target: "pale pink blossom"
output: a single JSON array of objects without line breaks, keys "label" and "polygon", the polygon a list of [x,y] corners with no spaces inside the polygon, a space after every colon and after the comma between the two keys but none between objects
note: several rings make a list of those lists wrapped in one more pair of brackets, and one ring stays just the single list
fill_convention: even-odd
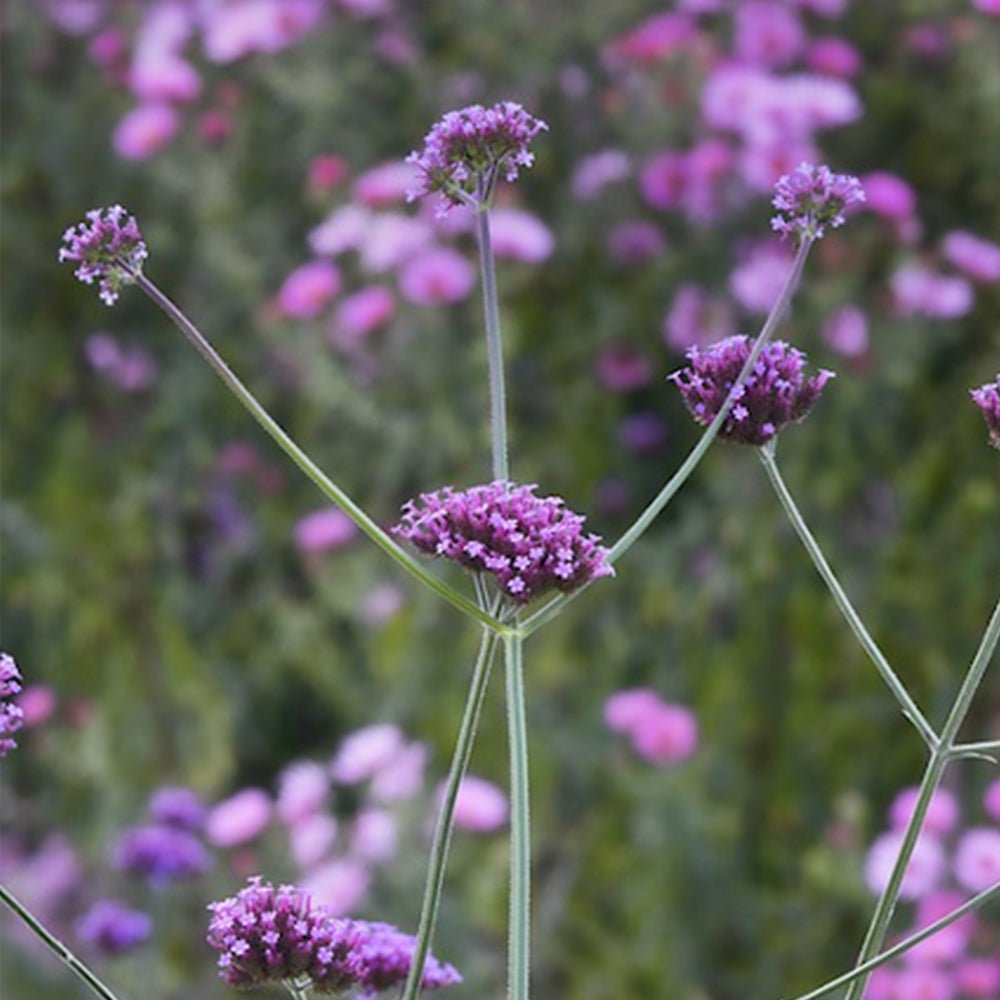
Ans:
[{"label": "pale pink blossom", "polygon": [[[925,815],[922,829],[925,833],[935,836],[942,836],[952,831],[960,821],[960,812],[958,803],[955,797],[948,789],[938,787],[932,796]],[[905,789],[898,793],[890,807],[889,816],[892,829],[904,829],[912,817],[919,795],[919,789],[914,786]]]},{"label": "pale pink blossom", "polygon": [[201,91],[201,79],[194,66],[174,53],[169,52],[140,50],[133,59],[129,73],[129,87],[143,102],[174,102],[185,103],[194,100]]},{"label": "pale pink blossom", "polygon": [[633,747],[638,755],[654,764],[665,765],[678,764],[689,758],[697,749],[699,733],[696,717],[687,707],[664,702],[641,716],[631,734]]},{"label": "pale pink blossom", "polygon": [[354,540],[358,533],[358,529],[353,521],[339,508],[331,507],[318,510],[306,515],[297,522],[294,532],[296,545],[302,552],[313,553],[325,552],[341,548]]},{"label": "pale pink blossom", "polygon": [[[917,841],[901,883],[900,898],[908,902],[919,899],[936,889],[944,875],[946,867],[945,853],[939,841],[932,836],[922,835]],[[887,884],[893,867],[899,855],[903,837],[903,831],[893,830],[879,835],[868,850],[864,865],[864,875],[867,886],[873,894],[880,894]]]},{"label": "pale pink blossom", "polygon": [[359,607],[359,614],[363,622],[370,627],[378,627],[384,624],[396,615],[402,607],[404,602],[404,596],[400,588],[390,583],[380,583],[371,588],[365,595]]},{"label": "pale pink blossom", "polygon": [[410,743],[401,752],[373,775],[370,787],[370,795],[375,802],[385,803],[395,802],[410,798],[420,791],[423,783],[423,776],[428,757],[427,747],[420,743]]},{"label": "pale pink blossom", "polygon": [[651,688],[632,688],[615,692],[604,701],[603,716],[605,725],[614,732],[631,733],[645,716],[656,709],[661,703],[660,696]]},{"label": "pale pink blossom", "polygon": [[127,160],[139,161],[149,158],[169,144],[177,133],[180,123],[178,113],[168,105],[160,103],[141,104],[125,114],[113,131],[112,144],[119,156]]},{"label": "pale pink blossom", "polygon": [[1000,0],[971,0],[972,5],[981,12],[1000,17]]},{"label": "pale pink blossom", "polygon": [[366,865],[359,860],[343,857],[330,860],[310,872],[301,882],[301,886],[312,898],[315,903],[328,907],[334,917],[351,913],[357,909],[367,893],[371,879],[370,873]]},{"label": "pale pink blossom", "polygon": [[806,38],[804,29],[795,11],[786,3],[769,2],[765,0],[747,0],[736,6],[734,48],[737,57],[746,63],[775,68],[787,67],[800,54]]},{"label": "pale pink blossom", "polygon": [[882,965],[872,971],[867,987],[864,993],[864,1000],[898,1000],[897,989],[897,982],[898,972],[896,968],[889,965]]},{"label": "pale pink blossom", "polygon": [[655,63],[692,45],[698,37],[697,26],[691,18],[684,14],[668,12],[653,15],[626,34],[614,40],[608,47],[608,57],[612,62],[621,61],[642,65]]},{"label": "pale pink blossom", "polygon": [[325,15],[326,0],[229,0],[221,4],[210,4],[205,7],[202,23],[202,39],[205,55],[213,62],[229,63],[255,52],[275,52],[290,45],[319,24]]},{"label": "pale pink blossom", "polygon": [[955,1000],[957,994],[955,982],[949,970],[930,965],[912,965],[899,970],[896,976],[896,997],[900,1000]]},{"label": "pale pink blossom", "polygon": [[974,293],[970,283],[961,278],[942,275],[918,264],[912,263],[900,266],[890,277],[890,286],[897,312],[902,316],[921,315],[931,318],[951,319],[963,316],[972,309],[974,302]]},{"label": "pale pink blossom", "polygon": [[[467,773],[461,782],[455,805],[454,824],[456,828],[476,833],[492,833],[506,824],[509,810],[506,794],[492,782]],[[443,782],[437,789],[437,802],[441,803],[445,790]]]},{"label": "pale pink blossom", "polygon": [[[975,927],[975,915],[968,914],[940,930],[907,952],[904,959],[909,964],[916,963],[933,964],[950,962],[960,959],[965,954]],[[966,901],[966,897],[958,892],[940,890],[928,895],[919,901],[913,933],[925,928],[954,911]]]},{"label": "pale pink blossom", "polygon": [[585,156],[577,165],[573,173],[570,184],[573,195],[580,200],[592,200],[598,197],[607,186],[624,181],[631,173],[632,165],[628,154],[619,149],[607,149]]},{"label": "pale pink blossom", "polygon": [[983,891],[1000,880],[1000,830],[984,827],[973,827],[964,832],[957,844],[953,861],[954,874],[959,883],[973,892]]},{"label": "pale pink blossom", "polygon": [[504,257],[531,263],[540,262],[550,256],[555,246],[555,241],[552,231],[534,215],[524,210],[500,207],[493,210],[490,220],[492,249],[497,257]]},{"label": "pale pink blossom", "polygon": [[857,48],[843,38],[835,37],[826,37],[815,40],[809,45],[806,58],[809,68],[813,71],[821,74],[847,79],[857,76],[863,68],[862,58]]},{"label": "pale pink blossom", "polygon": [[371,863],[384,863],[396,856],[398,842],[398,823],[396,817],[390,812],[384,809],[368,808],[358,813],[352,825],[350,837],[350,849],[355,856]]},{"label": "pale pink blossom", "polygon": [[[381,213],[371,217],[363,235],[360,250],[362,267],[368,272],[379,273],[398,267],[422,251],[432,241],[432,228],[424,220],[395,213]],[[438,251],[431,249],[426,252],[432,254]]]},{"label": "pale pink blossom", "polygon": [[345,251],[360,248],[373,221],[373,215],[367,210],[353,204],[347,204],[335,210],[321,223],[308,234],[307,241],[315,254],[327,256],[337,256]]},{"label": "pale pink blossom", "polygon": [[742,178],[751,189],[764,193],[770,193],[779,179],[785,175],[793,172],[801,163],[815,162],[820,159],[820,155],[811,143],[797,138],[793,141],[769,142],[750,141],[743,149],[739,158],[739,168]]},{"label": "pale pink blossom", "polygon": [[209,842],[218,847],[229,848],[249,842],[261,834],[270,822],[272,813],[272,801],[265,791],[257,788],[247,788],[215,805],[209,812],[205,824],[205,835]]},{"label": "pale pink blossom", "polygon": [[348,174],[348,165],[343,158],[335,154],[318,154],[311,159],[307,166],[307,184],[310,190],[318,194],[327,194],[345,180]]},{"label": "pale pink blossom", "polygon": [[732,271],[729,281],[729,290],[738,303],[749,312],[763,315],[769,312],[779,295],[789,275],[792,259],[787,247],[770,241],[753,245],[738,266]]},{"label": "pale pink blossom", "polygon": [[395,298],[389,289],[380,285],[372,285],[362,288],[341,300],[336,311],[334,323],[331,330],[336,340],[350,342],[363,339],[389,322],[394,315],[396,306]]},{"label": "pale pink blossom", "polygon": [[985,283],[994,283],[1000,280],[1000,245],[964,231],[953,231],[946,234],[942,243],[942,255],[955,267],[974,280]]},{"label": "pale pink blossom", "polygon": [[869,335],[867,315],[858,307],[847,305],[839,308],[828,316],[822,327],[822,337],[829,347],[846,358],[851,359],[863,358],[869,351]]},{"label": "pale pink blossom", "polygon": [[299,869],[307,871],[314,869],[327,857],[337,837],[338,825],[335,819],[327,813],[319,812],[302,818],[289,829],[289,845],[291,854]]},{"label": "pale pink blossom", "polygon": [[[977,1000],[991,1000],[1000,994],[1000,957],[992,958],[968,958],[955,966],[955,978],[958,988],[965,994]],[[998,13],[1000,13],[1000,4],[998,4]]]},{"label": "pale pink blossom", "polygon": [[675,351],[682,353],[692,346],[704,346],[733,334],[735,330],[731,307],[722,297],[710,296],[701,286],[691,283],[684,283],[678,286],[664,319],[662,334],[664,342]]},{"label": "pale pink blossom", "polygon": [[353,196],[358,203],[369,208],[380,208],[405,202],[407,192],[416,186],[419,180],[419,173],[413,165],[402,160],[384,163],[369,169],[357,177],[353,186]]},{"label": "pale pink blossom", "polygon": [[466,298],[474,288],[476,275],[473,265],[458,252],[447,248],[437,248],[424,251],[404,265],[399,275],[400,290],[405,298],[416,305],[431,306],[452,303]]},{"label": "pale pink blossom", "polygon": [[53,716],[57,707],[57,697],[53,688],[44,684],[33,684],[25,687],[17,697],[16,702],[22,713],[22,720],[25,727],[30,727],[43,724]]},{"label": "pale pink blossom", "polygon": [[334,781],[344,784],[353,784],[370,779],[378,772],[389,766],[404,749],[403,735],[397,726],[387,723],[376,723],[354,731],[344,738],[330,766],[330,774]]},{"label": "pale pink blossom", "polygon": [[314,319],[321,313],[332,298],[339,292],[341,285],[341,277],[338,268],[328,261],[314,260],[298,267],[286,278],[277,295],[276,306],[283,315],[299,319]]},{"label": "pale pink blossom", "polygon": [[864,205],[865,209],[893,221],[906,220],[915,214],[917,203],[916,193],[910,184],[897,175],[882,171],[869,173],[860,178],[866,195]]},{"label": "pale pink blossom", "polygon": [[280,819],[288,825],[294,825],[321,811],[325,805],[329,791],[329,778],[327,770],[320,764],[314,761],[305,760],[292,763],[283,769],[278,780],[278,794],[276,804],[276,811]]}]

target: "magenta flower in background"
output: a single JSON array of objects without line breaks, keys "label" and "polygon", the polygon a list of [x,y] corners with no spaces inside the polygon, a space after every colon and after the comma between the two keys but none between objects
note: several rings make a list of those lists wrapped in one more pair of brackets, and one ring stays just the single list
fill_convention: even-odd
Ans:
[{"label": "magenta flower in background", "polygon": [[[983,802],[986,813],[995,821],[1000,823],[1000,779],[996,779],[988,785],[984,795]],[[996,388],[997,396],[997,410],[998,426],[1000,426],[1000,375],[998,375]]]},{"label": "magenta flower in background", "polygon": [[358,535],[358,530],[354,522],[342,511],[335,506],[315,511],[301,518],[295,526],[294,535],[296,545],[302,553],[322,553],[341,548],[350,543]]},{"label": "magenta flower in background", "polygon": [[665,13],[655,15],[642,22],[634,29],[611,43],[608,48],[608,56],[612,62],[625,61],[642,66],[656,63],[690,46],[698,39],[699,35],[695,22],[685,14]]},{"label": "magenta flower in background", "polygon": [[[899,898],[905,901],[914,901],[922,898],[937,888],[945,874],[946,868],[945,853],[939,841],[932,836],[925,834],[918,838],[902,881]],[[887,884],[893,867],[899,855],[903,839],[903,830],[894,830],[882,834],[873,842],[867,853],[864,864],[864,879],[872,894],[880,894]]]},{"label": "magenta flower in background", "polygon": [[170,105],[162,103],[141,104],[125,114],[116,127],[112,135],[112,146],[121,158],[132,161],[141,161],[153,156],[173,140],[180,127],[180,119],[176,110]]},{"label": "magenta flower in background", "polygon": [[397,726],[387,723],[376,723],[354,731],[344,738],[330,765],[329,772],[335,782],[343,784],[353,784],[368,780],[390,765],[404,749],[404,736]]},{"label": "magenta flower in background", "polygon": [[729,289],[734,299],[748,312],[763,315],[767,314],[777,299],[787,279],[793,259],[786,247],[773,241],[753,243],[737,267],[730,274]]},{"label": "magenta flower in background", "polygon": [[389,803],[411,798],[421,790],[428,754],[427,747],[418,741],[407,745],[390,761],[373,775],[369,789],[372,800],[381,803]]},{"label": "magenta flower in background", "polygon": [[448,558],[471,571],[492,574],[503,595],[522,605],[553,589],[568,593],[602,576],[614,575],[598,536],[583,533],[584,518],[567,509],[561,497],[535,497],[537,487],[498,481],[459,492],[447,487],[437,492],[422,494],[418,501],[410,500],[404,506],[402,519],[391,531],[428,555]]},{"label": "magenta flower in background", "polygon": [[[946,788],[938,788],[934,793],[928,806],[922,829],[929,835],[942,836],[952,831],[957,825],[960,819],[960,810],[955,796]],[[889,815],[892,828],[898,830],[905,829],[911,818],[919,796],[919,788],[910,786],[898,793],[890,808]]]},{"label": "magenta flower in background", "polygon": [[534,215],[524,210],[500,207],[492,212],[490,223],[492,249],[497,257],[504,257],[528,263],[537,263],[549,257],[555,248],[555,239],[551,230]]},{"label": "magenta flower in background", "polygon": [[393,212],[382,212],[370,216],[359,246],[361,265],[364,270],[373,273],[381,273],[401,266],[424,250],[432,251],[433,229],[425,220]]},{"label": "magenta flower in background", "polygon": [[350,850],[356,857],[368,862],[376,864],[384,863],[396,856],[398,841],[398,823],[396,817],[388,810],[376,808],[367,808],[358,813],[353,822],[350,834]]},{"label": "magenta flower in background", "polygon": [[18,746],[12,735],[22,727],[24,715],[22,709],[13,701],[22,689],[22,677],[14,659],[5,652],[0,652],[0,758]]},{"label": "magenta flower in background", "polygon": [[675,351],[682,352],[693,346],[703,346],[731,335],[734,331],[734,322],[729,304],[722,298],[710,296],[701,286],[691,283],[684,283],[678,286],[664,319],[662,334],[665,343]]},{"label": "magenta flower in background", "polygon": [[157,373],[156,364],[149,352],[137,345],[122,347],[112,335],[105,332],[97,332],[89,336],[85,343],[85,354],[92,368],[123,391],[130,393],[138,393],[146,390],[154,384]]},{"label": "magenta flower in background", "polygon": [[200,830],[204,823],[207,811],[199,796],[191,789],[180,786],[167,786],[159,789],[151,796],[148,806],[148,813],[155,823],[190,831]]},{"label": "magenta flower in background", "polygon": [[75,929],[79,938],[95,949],[106,955],[113,956],[125,953],[148,940],[152,933],[153,926],[151,918],[143,912],[134,910],[115,900],[99,900],[76,922]]},{"label": "magenta flower in background", "polygon": [[119,870],[144,877],[152,886],[159,887],[175,881],[200,875],[211,867],[212,861],[203,843],[190,830],[157,823],[127,828],[119,837],[112,850],[112,864]]},{"label": "magenta flower in background", "polygon": [[337,340],[355,341],[363,339],[389,322],[393,317],[396,305],[394,296],[388,288],[380,285],[369,285],[345,297],[339,303],[331,331]]},{"label": "magenta flower in background", "polygon": [[907,182],[897,175],[886,172],[874,172],[862,176],[861,181],[866,197],[866,207],[869,211],[893,221],[900,222],[912,218],[916,211],[917,200],[915,191]]},{"label": "magenta flower in background", "polygon": [[689,758],[697,749],[699,734],[697,720],[693,712],[681,705],[662,702],[640,716],[631,732],[632,744],[637,754],[652,763],[662,765],[678,764]]},{"label": "magenta flower in background", "polygon": [[580,160],[573,173],[570,185],[574,197],[587,201],[596,199],[606,187],[624,180],[631,174],[632,167],[631,160],[627,153],[619,149],[606,149],[587,156]]},{"label": "magenta flower in background", "polygon": [[309,893],[316,903],[325,906],[334,916],[340,916],[353,912],[364,900],[371,883],[371,874],[366,864],[360,859],[348,857],[336,857],[311,870],[302,883],[302,888]]},{"label": "magenta flower in background", "polygon": [[275,808],[277,815],[285,824],[293,826],[321,811],[325,806],[328,798],[330,781],[327,769],[317,762],[308,760],[301,760],[293,763],[284,768],[279,777],[277,798]]},{"label": "magenta flower in background", "polygon": [[[721,428],[719,437],[745,444],[762,445],[773,438],[785,425],[802,420],[810,412],[833,373],[822,369],[812,377],[805,376],[805,355],[780,340],[766,345]],[[696,421],[703,426],[709,425],[723,405],[752,349],[753,341],[745,335],[736,335],[704,349],[692,346],[687,353],[689,365],[669,376],[681,393],[685,405]]]},{"label": "magenta flower in background", "polygon": [[653,375],[652,363],[648,357],[633,348],[619,344],[606,347],[599,352],[596,363],[597,378],[603,387],[614,392],[628,392],[644,387],[652,381]]},{"label": "magenta flower in background", "polygon": [[262,789],[248,788],[215,805],[210,811],[205,822],[205,834],[210,843],[223,848],[229,848],[243,844],[256,838],[270,823],[273,808],[271,799]]},{"label": "magenta flower in background", "polygon": [[446,113],[432,128],[426,137],[422,151],[411,153],[406,162],[416,167],[420,175],[419,184],[408,194],[411,200],[439,191],[453,204],[485,205],[490,203],[496,185],[501,176],[510,183],[516,180],[520,169],[530,167],[535,159],[529,148],[531,141],[548,126],[526,112],[522,106],[513,102],[504,102],[487,109],[477,104]]},{"label": "magenta flower in background", "polygon": [[802,163],[792,172],[781,177],[776,186],[772,204],[778,211],[771,221],[772,229],[796,244],[807,238],[816,239],[823,237],[827,226],[837,228],[845,222],[845,210],[865,202],[865,192],[858,178],[848,174],[834,174],[827,166]]},{"label": "magenta flower in background", "polygon": [[984,283],[994,283],[1000,280],[1000,245],[963,231],[954,231],[947,234],[942,243],[942,252],[947,261],[974,280]]},{"label": "magenta flower in background", "polygon": [[863,68],[863,60],[857,48],[843,38],[835,37],[818,38],[809,44],[806,55],[807,64],[812,71],[839,78],[849,79],[859,74]]},{"label": "magenta flower in background", "polygon": [[399,275],[400,290],[405,298],[416,305],[431,306],[452,303],[466,298],[473,289],[476,279],[475,267],[461,254],[449,248],[432,248],[414,257],[404,265]]},{"label": "magenta flower in background", "polygon": [[822,336],[825,343],[832,349],[846,358],[853,359],[863,358],[867,354],[869,345],[868,321],[864,312],[857,307],[848,305],[839,308],[829,315],[822,326]]},{"label": "magenta flower in background", "polygon": [[349,171],[348,165],[342,157],[331,153],[315,155],[307,164],[307,186],[309,190],[317,194],[323,195],[327,194],[338,186],[347,178]]},{"label": "magenta flower in background", "polygon": [[363,243],[373,220],[373,213],[352,203],[337,208],[308,234],[307,240],[312,251],[318,255],[337,256],[349,250],[358,249]]},{"label": "magenta flower in background", "polygon": [[[25,687],[16,699],[16,706],[21,710],[24,726],[29,727],[40,725],[46,722],[54,715],[59,703],[55,692],[49,685],[35,684]],[[4,724],[0,722],[0,732]]]},{"label": "magenta flower in background", "polygon": [[[361,990],[357,1000],[374,1000],[375,994],[400,986],[405,982],[411,967],[416,947],[416,939],[389,924],[361,922],[363,936],[357,948],[357,980]],[[461,983],[463,978],[454,967],[428,954],[421,982],[422,989],[427,991]]]},{"label": "magenta flower in background", "polygon": [[607,250],[612,259],[620,263],[627,264],[641,263],[661,255],[667,250],[667,243],[658,226],[651,222],[634,220],[620,223],[609,232],[607,238]]},{"label": "magenta flower in background", "polygon": [[353,194],[356,202],[369,208],[380,208],[406,201],[408,193],[419,180],[419,173],[409,161],[391,161],[368,169],[356,179],[353,186]]},{"label": "magenta flower in background", "polygon": [[765,0],[749,0],[738,5],[735,14],[735,26],[734,49],[737,58],[748,64],[772,68],[783,68],[793,62],[801,52],[807,36],[793,7],[786,3],[769,2]]},{"label": "magenta flower in background", "polygon": [[[1000,994],[1000,960],[987,958],[983,959],[969,958],[956,965],[954,976],[957,987],[972,997],[987,1000]],[[1000,4],[998,4],[998,13],[1000,13]]]},{"label": "magenta flower in background", "polygon": [[[508,800],[503,791],[495,784],[482,778],[467,773],[460,784],[455,806],[454,827],[476,833],[492,833],[506,824],[509,812]],[[437,797],[439,804],[443,798],[445,787],[443,783],[437,789]]]},{"label": "magenta flower in background", "polygon": [[970,284],[963,278],[941,275],[920,265],[911,263],[900,266],[891,276],[889,282],[897,312],[903,316],[919,315],[936,319],[953,319],[966,315],[974,306],[974,293]]},{"label": "magenta flower in background", "polygon": [[[976,924],[975,915],[968,914],[939,931],[907,953],[905,959],[907,963],[936,963],[951,962],[964,957]],[[919,899],[913,930],[920,930],[953,912],[966,901],[966,895],[955,891],[939,890]]]},{"label": "magenta flower in background", "polygon": [[614,732],[631,733],[639,724],[641,719],[654,710],[662,703],[660,696],[651,688],[634,688],[619,691],[608,697],[604,703],[603,714],[605,725]]},{"label": "magenta flower in background", "polygon": [[913,998],[913,1000],[956,1000],[955,984],[950,971],[933,966],[915,965],[903,967],[896,972],[894,997],[898,1000]]},{"label": "magenta flower in background", "polygon": [[289,830],[289,848],[293,859],[300,870],[308,872],[313,870],[327,857],[336,840],[338,832],[338,824],[335,818],[326,813],[317,813],[299,818]]},{"label": "magenta flower in background", "polygon": [[1000,880],[1000,830],[986,827],[978,827],[967,830],[958,841],[953,862],[955,877],[961,885],[973,892],[983,891]]},{"label": "magenta flower in background", "polygon": [[317,260],[304,264],[291,273],[285,280],[276,296],[276,305],[283,315],[300,319],[312,319],[318,316],[333,297],[339,292],[341,285],[341,276],[336,266],[329,262]]},{"label": "magenta flower in background", "polygon": [[141,273],[142,263],[148,256],[148,250],[143,240],[136,220],[118,204],[108,209],[95,209],[87,212],[86,221],[66,230],[63,236],[63,246],[58,253],[60,262],[69,261],[79,263],[74,273],[81,282],[90,284],[97,280],[99,285],[99,297],[109,306],[114,304],[123,285],[134,283]]}]

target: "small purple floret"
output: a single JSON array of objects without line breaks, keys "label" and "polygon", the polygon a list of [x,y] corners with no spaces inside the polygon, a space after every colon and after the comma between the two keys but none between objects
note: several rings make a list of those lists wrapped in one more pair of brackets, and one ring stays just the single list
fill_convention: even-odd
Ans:
[{"label": "small purple floret", "polygon": [[1000,373],[998,373],[994,382],[985,384],[978,388],[970,390],[970,394],[982,413],[988,429],[990,445],[1000,450]]},{"label": "small purple floret", "polygon": [[106,955],[118,955],[126,952],[147,940],[152,934],[152,920],[147,914],[132,909],[114,900],[100,900],[76,923],[76,932],[81,939]]},{"label": "small purple floret", "polygon": [[[359,922],[357,926],[362,929],[362,938],[356,953],[358,961],[358,983],[363,990],[355,1000],[374,1000],[375,994],[403,984],[409,974],[417,944],[416,938],[401,931],[389,924],[376,922]],[[451,965],[440,961],[428,954],[421,981],[422,990],[432,990],[462,982],[462,975]]]},{"label": "small purple floret", "polygon": [[163,824],[150,824],[125,829],[113,848],[113,864],[120,870],[145,877],[150,884],[157,886],[201,874],[211,866],[211,858],[203,843],[193,834],[187,830]]},{"label": "small purple floret", "polygon": [[865,202],[865,193],[859,178],[846,174],[835,174],[825,165],[816,166],[803,162],[792,172],[781,177],[776,184],[773,205],[778,211],[771,221],[771,228],[797,245],[805,238],[817,239],[823,236],[827,226],[837,228],[845,222],[845,210]]},{"label": "small purple floret", "polygon": [[529,114],[521,105],[513,102],[502,102],[490,108],[474,105],[446,113],[433,127],[425,138],[423,149],[410,154],[406,161],[418,167],[421,185],[407,194],[410,201],[439,190],[452,204],[488,205],[500,175],[510,183],[516,179],[521,167],[531,167],[534,158],[528,147],[538,133],[548,126]]},{"label": "small purple floret", "polygon": [[6,756],[7,753],[16,748],[17,744],[11,735],[23,726],[23,711],[12,699],[22,691],[22,678],[14,658],[5,652],[0,652],[0,757]]},{"label": "small purple floret", "polygon": [[99,297],[109,306],[115,304],[122,286],[133,283],[141,273],[142,263],[149,254],[135,219],[119,204],[106,209],[93,209],[86,214],[86,221],[66,230],[63,237],[63,245],[59,252],[59,260],[77,262],[76,277],[84,283],[91,284],[97,279],[99,286]]},{"label": "small purple floret", "polygon": [[583,532],[585,518],[569,510],[560,497],[535,497],[536,485],[519,485],[498,481],[459,492],[449,487],[405,503],[401,520],[391,531],[428,555],[445,557],[472,571],[493,574],[502,593],[516,604],[525,604],[553,589],[568,593],[602,576],[615,575],[599,536]]},{"label": "small purple floret", "polygon": [[[720,437],[745,444],[763,445],[773,438],[785,425],[802,419],[810,412],[826,384],[835,374],[824,369],[808,379],[804,374],[805,355],[780,340],[765,346],[721,428]],[[686,354],[690,365],[668,376],[679,389],[686,407],[699,424],[707,427],[721,409],[751,352],[754,342],[746,335],[735,335],[705,348],[691,347]]]},{"label": "small purple floret", "polygon": [[159,789],[151,796],[148,807],[149,816],[159,825],[190,831],[200,830],[204,824],[207,810],[198,795],[191,789],[180,786],[166,786]]}]

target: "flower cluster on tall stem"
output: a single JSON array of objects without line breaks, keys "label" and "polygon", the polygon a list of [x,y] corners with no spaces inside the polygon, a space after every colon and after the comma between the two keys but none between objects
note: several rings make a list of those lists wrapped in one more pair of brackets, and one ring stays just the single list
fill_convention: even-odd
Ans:
[{"label": "flower cluster on tall stem", "polygon": [[5,652],[0,652],[0,757],[4,756],[10,751],[16,748],[17,742],[11,737],[23,725],[23,711],[14,701],[15,696],[21,692],[21,675],[14,659]]},{"label": "flower cluster on tall stem", "polygon": [[110,306],[117,301],[121,287],[135,282],[141,274],[143,261],[148,257],[148,251],[135,218],[127,213],[121,205],[115,205],[107,209],[95,209],[88,212],[85,221],[65,231],[59,255],[60,262],[77,262],[75,274],[78,279],[88,284],[98,281],[100,299]]},{"label": "flower cluster on tall stem", "polygon": [[990,444],[995,448],[1000,449],[1000,373],[998,373],[993,382],[988,382],[980,387],[970,390],[970,395],[982,414],[987,426]]},{"label": "flower cluster on tall stem", "polygon": [[772,204],[778,211],[771,221],[771,228],[797,245],[805,238],[817,239],[823,236],[827,226],[837,228],[845,222],[845,210],[865,202],[865,192],[858,178],[851,175],[834,173],[825,165],[816,166],[802,162],[794,171],[781,177],[776,185]]}]

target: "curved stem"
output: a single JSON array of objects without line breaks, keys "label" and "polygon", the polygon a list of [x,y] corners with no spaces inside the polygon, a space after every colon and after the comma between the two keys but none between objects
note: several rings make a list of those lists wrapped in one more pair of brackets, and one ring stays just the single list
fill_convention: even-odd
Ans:
[{"label": "curved stem", "polygon": [[915,726],[929,748],[933,750],[938,742],[937,735],[918,707],[866,628],[829,565],[820,547],[796,505],[776,463],[773,447],[765,446],[758,449],[758,454],[770,481],[789,519],[850,628],[900,705],[904,714]]},{"label": "curved stem", "polygon": [[69,967],[71,971],[90,987],[93,992],[104,1000],[117,1000],[116,995],[80,960],[60,941],[21,903],[9,891],[6,887],[0,884],[0,898],[32,931],[47,947]]},{"label": "curved stem", "polygon": [[326,496],[346,513],[370,539],[408,572],[456,608],[486,627],[500,633],[506,630],[502,624],[472,601],[429,572],[376,523],[339,487],[320,469],[275,420],[228,366],[204,336],[174,303],[153,283],[143,275],[136,277],[136,284],[174,323],[251,415],[308,478],[312,480]]},{"label": "curved stem", "polygon": [[[771,338],[784,315],[798,286],[813,240],[806,238],[800,245],[785,283],[765,322],[741,371],[721,408],[679,468],[635,521],[609,550],[609,561],[614,564],[635,544],[693,473],[720,430],[763,349]],[[588,584],[572,592],[553,599],[525,620],[521,628],[521,635],[526,637],[561,612],[565,606],[588,588]]]},{"label": "curved stem", "polygon": [[461,784],[469,763],[498,639],[490,630],[484,629],[479,651],[473,671],[468,698],[455,747],[443,798],[436,821],[425,886],[415,951],[401,1000],[415,1000],[419,995],[426,960],[433,935],[442,892],[445,870],[450,846],[456,802]]},{"label": "curved stem", "polygon": [[528,750],[523,673],[523,640],[518,634],[504,636],[510,766],[511,834],[508,978],[508,1000],[528,1000],[530,971],[530,882],[531,876],[530,811]]},{"label": "curved stem", "polygon": [[507,435],[505,380],[494,259],[491,242],[489,211],[484,205],[476,213],[476,231],[479,250],[487,346],[490,392],[490,420],[492,451],[492,472],[494,480],[509,480],[509,465]]}]

